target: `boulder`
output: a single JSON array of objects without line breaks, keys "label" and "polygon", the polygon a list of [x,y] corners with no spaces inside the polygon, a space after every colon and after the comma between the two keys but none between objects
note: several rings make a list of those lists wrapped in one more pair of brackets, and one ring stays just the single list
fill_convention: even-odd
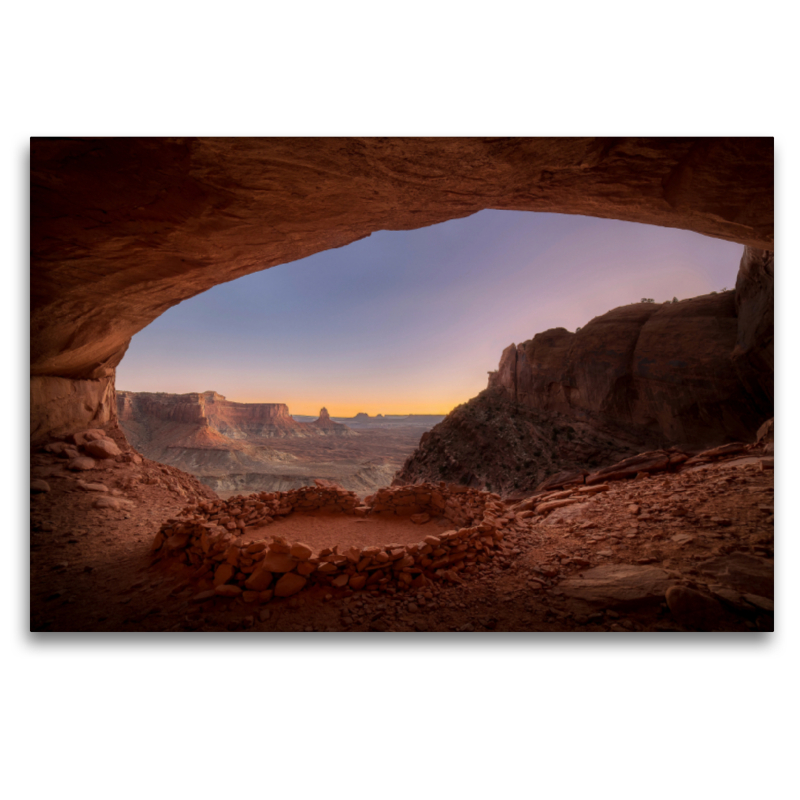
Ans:
[{"label": "boulder", "polygon": [[122,506],[122,502],[117,497],[101,496],[92,503],[93,508],[104,509],[119,510]]},{"label": "boulder", "polygon": [[608,607],[621,607],[661,603],[669,586],[673,583],[665,570],[651,566],[624,564],[599,566],[585,571],[560,583],[558,587],[566,596],[586,603]]},{"label": "boulder", "polygon": [[222,563],[216,570],[214,574],[213,580],[215,587],[217,587],[228,582],[233,576],[235,572],[235,567],[228,563]]},{"label": "boulder", "polygon": [[263,569],[270,572],[287,573],[294,569],[298,564],[298,560],[287,554],[274,552],[269,550],[261,563]]},{"label": "boulder", "polygon": [[584,484],[586,475],[589,474],[584,470],[568,470],[559,473],[546,480],[537,487],[537,491],[547,491],[568,486],[576,486]]},{"label": "boulder", "polygon": [[774,600],[749,593],[747,593],[742,597],[745,601],[760,610],[770,613],[774,613]]},{"label": "boulder", "polygon": [[30,481],[30,493],[32,494],[45,493],[50,491],[51,489],[50,485],[46,481],[39,479]]},{"label": "boulder", "polygon": [[715,599],[688,587],[680,585],[672,585],[665,594],[666,601],[670,610],[679,621],[692,627],[709,630],[719,625],[724,615],[724,609]]},{"label": "boulder", "polygon": [[240,596],[243,591],[239,586],[228,584],[224,584],[216,586],[215,593],[220,596],[232,598]]},{"label": "boulder", "polygon": [[698,571],[703,574],[714,578],[717,583],[733,587],[744,593],[750,593],[769,598],[774,598],[774,561],[741,553],[735,553],[716,557],[700,562],[697,566]]},{"label": "boulder", "polygon": [[76,447],[64,442],[52,442],[45,446],[45,451],[56,455],[63,458],[75,458],[80,456],[80,452]]},{"label": "boulder", "polygon": [[357,574],[350,577],[349,588],[356,590],[362,589],[365,585],[367,580],[367,576],[362,574]]},{"label": "boulder", "polygon": [[764,455],[770,455],[774,454],[774,418],[771,418],[761,425],[757,433],[756,441],[763,449]]},{"label": "boulder", "polygon": [[70,437],[75,445],[81,446],[90,441],[101,439],[107,436],[105,430],[101,429],[87,429],[76,433],[75,433]]},{"label": "boulder", "polygon": [[87,457],[78,457],[70,460],[67,465],[67,469],[74,471],[84,471],[93,469],[97,467],[97,463],[94,459]]},{"label": "boulder", "polygon": [[86,442],[83,446],[84,451],[90,456],[99,459],[104,459],[113,458],[121,454],[121,450],[113,440],[105,438],[99,438]]},{"label": "boulder", "polygon": [[262,568],[258,568],[246,579],[245,584],[247,589],[259,592],[267,590],[271,583],[273,576],[271,572]]},{"label": "boulder", "polygon": [[705,450],[690,458],[684,462],[687,467],[698,463],[703,463],[727,456],[736,454],[745,450],[746,446],[743,442],[734,442]]},{"label": "boulder", "polygon": [[297,542],[292,544],[289,551],[289,555],[294,558],[301,560],[308,560],[313,555],[313,551],[311,547],[301,542]]},{"label": "boulder", "polygon": [[274,597],[287,597],[295,594],[304,588],[307,582],[307,579],[295,573],[289,572],[281,576],[274,589]]},{"label": "boulder", "polygon": [[600,470],[587,476],[585,480],[586,485],[590,485],[633,477],[640,472],[653,472],[667,469],[670,464],[670,454],[662,450],[641,453],[637,455],[623,460],[613,465]]},{"label": "boulder", "polygon": [[538,504],[535,509],[535,514],[543,515],[555,509],[575,504],[584,502],[584,498],[580,497],[571,498],[554,500]]}]

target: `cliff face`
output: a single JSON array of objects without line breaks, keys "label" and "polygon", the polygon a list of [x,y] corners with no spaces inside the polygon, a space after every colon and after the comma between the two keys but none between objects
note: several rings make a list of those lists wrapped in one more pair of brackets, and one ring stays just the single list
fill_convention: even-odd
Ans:
[{"label": "cliff face", "polygon": [[[771,258],[759,258],[753,266],[755,277],[744,284],[752,290],[719,293],[670,304],[634,304],[618,308],[592,320],[576,334],[561,328],[549,330],[503,352],[497,372],[491,373],[487,390],[453,412],[427,435],[396,477],[398,481],[445,479],[506,491],[532,488],[556,472],[596,468],[650,447],[678,446],[692,450],[738,440],[752,441],[759,426],[774,413],[772,395],[772,291],[767,279]],[[739,308],[750,309],[745,318],[736,315]]]},{"label": "cliff face", "polygon": [[736,285],[736,305],[738,320],[737,339],[733,354],[733,360],[748,390],[752,395],[762,397],[765,403],[772,404],[774,400],[774,257],[773,252],[746,247],[741,260]]},{"label": "cliff face", "polygon": [[503,390],[510,400],[541,411],[553,411],[582,420],[599,419],[643,436],[654,434],[667,442],[692,446],[715,445],[727,440],[748,438],[772,412],[771,401],[763,392],[750,392],[741,377],[744,370],[757,385],[759,372],[746,363],[738,366],[733,357],[739,335],[735,293],[731,291],[665,304],[641,303],[620,307],[592,320],[576,334],[562,328],[549,330],[503,352],[498,371],[490,377],[489,386]]},{"label": "cliff face", "polygon": [[345,426],[331,421],[325,411],[325,418],[309,424],[295,421],[289,413],[287,405],[282,403],[264,404],[231,402],[215,392],[178,395],[166,393],[137,393],[119,391],[117,395],[117,411],[121,427],[140,447],[144,440],[153,445],[158,439],[161,446],[178,447],[212,447],[237,450],[235,440],[250,440],[331,435],[358,435]]}]

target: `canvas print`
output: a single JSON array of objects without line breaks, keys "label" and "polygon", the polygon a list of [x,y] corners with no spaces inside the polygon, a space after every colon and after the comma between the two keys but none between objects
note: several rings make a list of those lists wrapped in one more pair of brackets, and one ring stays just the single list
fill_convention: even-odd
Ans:
[{"label": "canvas print", "polygon": [[774,608],[773,140],[769,138],[502,138],[88,138],[31,138],[30,388],[30,628],[37,632],[445,633],[550,632],[644,633],[772,631]]}]

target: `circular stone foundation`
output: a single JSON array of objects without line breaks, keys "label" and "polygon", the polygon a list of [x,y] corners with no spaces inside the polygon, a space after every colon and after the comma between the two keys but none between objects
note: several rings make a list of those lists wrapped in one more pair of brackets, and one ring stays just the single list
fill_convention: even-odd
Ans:
[{"label": "circular stone foundation", "polygon": [[240,597],[246,602],[266,602],[275,597],[288,597],[315,583],[348,590],[418,589],[435,580],[461,582],[460,572],[472,572],[502,546],[505,508],[498,495],[443,483],[383,488],[359,506],[355,493],[332,487],[308,487],[287,492],[263,493],[187,506],[178,518],[168,520],[157,534],[151,548],[156,558],[177,558],[196,569],[190,579],[200,591],[194,598],[200,600],[218,595],[233,598]]}]

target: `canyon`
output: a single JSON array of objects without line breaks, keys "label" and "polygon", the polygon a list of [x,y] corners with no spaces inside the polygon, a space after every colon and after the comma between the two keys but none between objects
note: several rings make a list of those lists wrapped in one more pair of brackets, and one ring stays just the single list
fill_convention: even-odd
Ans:
[{"label": "canyon", "polygon": [[[31,139],[31,629],[36,630],[674,630],[771,630],[773,609],[773,146],[771,138],[619,138]],[[298,423],[282,404],[234,404],[209,391],[171,402],[115,390],[115,373],[133,335],[168,308],[221,282],[357,240],[380,229],[410,230],[486,208],[585,214],[689,229],[744,245],[735,291],[669,304],[632,304],[592,320],[575,334],[556,328],[505,350],[486,390],[427,431],[385,493],[312,513],[363,516],[383,539],[356,563],[319,541],[313,549],[274,534],[285,515],[302,524],[300,488],[275,489],[266,497],[222,496],[186,472],[207,457],[243,474],[264,455],[287,454],[286,465],[299,463],[302,444],[357,452],[370,432],[401,437],[403,422],[365,419],[346,426],[328,417]],[[389,545],[395,520],[424,495],[419,542]],[[286,574],[319,576],[311,585],[256,566],[269,553],[291,556]],[[266,587],[245,598],[242,587],[257,570]],[[363,571],[381,577],[359,587]],[[183,457],[184,469],[161,460]],[[153,445],[158,461],[139,452]],[[272,542],[257,525],[271,525]]]},{"label": "canyon", "polygon": [[422,434],[443,416],[415,415],[385,419],[361,414],[344,424],[331,418],[326,408],[322,408],[318,418],[298,422],[283,403],[236,403],[213,391],[183,395],[117,391],[117,418],[127,439],[138,451],[152,460],[183,469],[223,496],[241,492],[284,491],[314,484],[315,480],[330,481],[362,495],[390,482],[404,461],[417,445]]}]

